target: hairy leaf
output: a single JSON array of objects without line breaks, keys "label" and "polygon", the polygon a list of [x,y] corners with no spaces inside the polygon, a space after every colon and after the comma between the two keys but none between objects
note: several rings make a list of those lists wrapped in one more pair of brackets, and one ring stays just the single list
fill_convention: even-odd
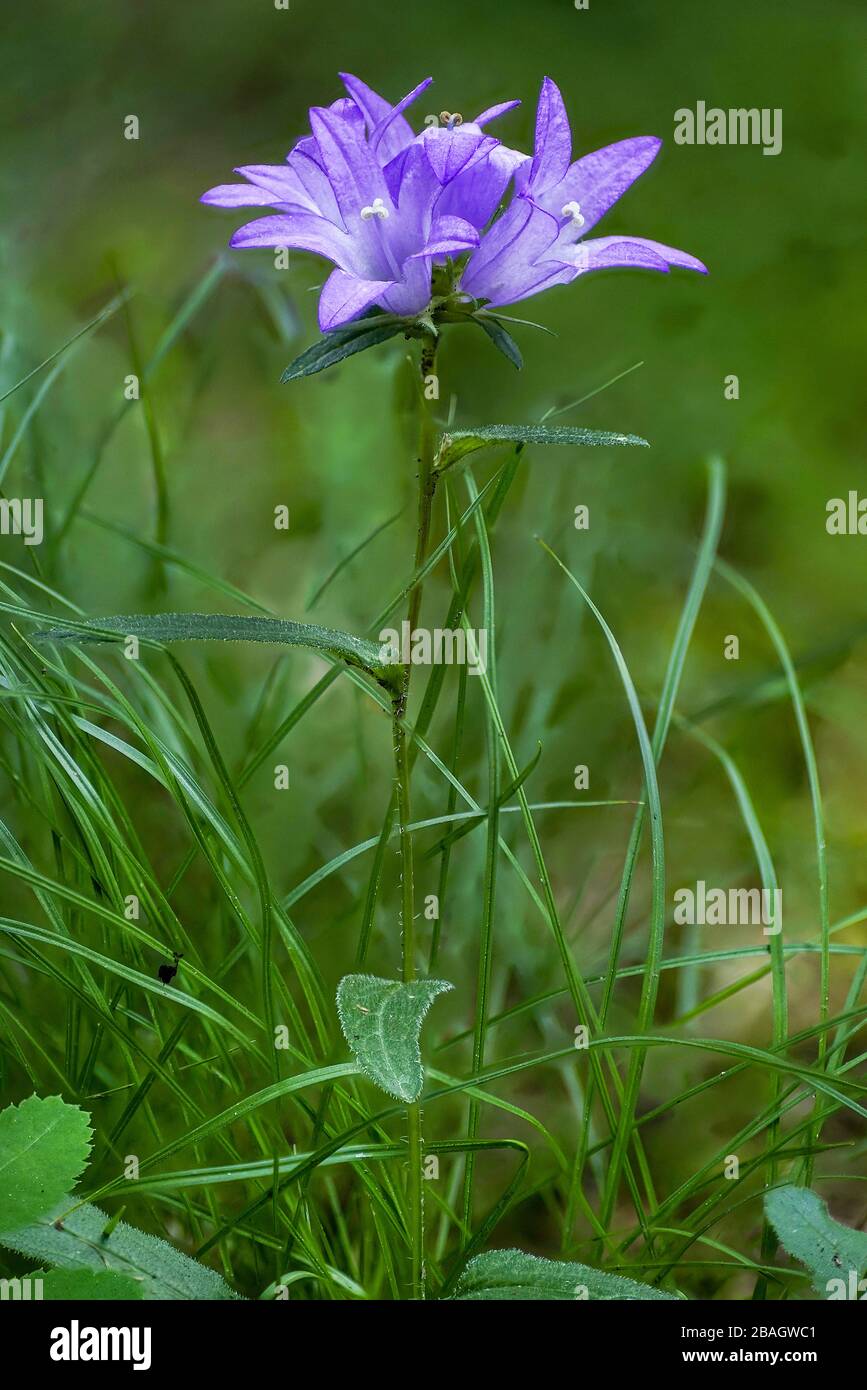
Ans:
[{"label": "hairy leaf", "polygon": [[34,636],[41,641],[98,642],[116,641],[130,636],[161,643],[198,640],[219,641],[242,641],[307,647],[366,671],[379,680],[392,680],[396,669],[382,663],[379,645],[339,630],[281,619],[258,616],[186,613],[164,613],[149,615],[115,615],[96,618],[87,623],[65,622],[61,625],[38,631]]},{"label": "hairy leaf", "polygon": [[407,1102],[414,1102],[421,1093],[424,1077],[420,1053],[419,1038],[422,1021],[436,996],[453,988],[448,982],[435,979],[421,979],[407,983],[363,975],[348,975],[341,980],[337,993],[338,1014],[345,1037],[363,1072],[390,1095]]},{"label": "hairy leaf", "polygon": [[[209,1269],[174,1248],[163,1240],[120,1222],[105,1236],[110,1217],[96,1206],[84,1204],[70,1211],[76,1199],[67,1195],[50,1213],[20,1229],[0,1233],[0,1244],[44,1264],[57,1266],[66,1270],[114,1271],[136,1280],[144,1300],[218,1300],[238,1297],[215,1271]],[[62,1216],[61,1226],[54,1224]]]},{"label": "hairy leaf", "polygon": [[86,1166],[91,1143],[89,1116],[77,1106],[67,1104],[60,1096],[40,1097],[34,1095],[17,1106],[12,1105],[0,1112],[0,1229],[7,1230],[26,1225],[56,1206],[63,1194],[71,1189]]},{"label": "hairy leaf", "polygon": [[80,1269],[76,1270],[59,1268],[28,1277],[42,1280],[42,1297],[44,1301],[86,1300],[91,1301],[140,1300],[144,1297],[141,1279],[112,1271]]},{"label": "hairy leaf", "polygon": [[636,446],[649,447],[648,442],[639,436],[608,431],[599,431],[576,427],[540,425],[490,425],[444,434],[441,440],[436,463],[436,470],[441,473],[472,452],[500,443],[588,446],[595,447]]},{"label": "hairy leaf", "polygon": [[767,1192],[764,1200],[765,1212],[784,1249],[809,1270],[815,1290],[827,1298],[831,1279],[847,1285],[853,1270],[856,1284],[867,1271],[867,1233],[847,1227],[830,1217],[826,1203],[810,1189],[787,1186]]},{"label": "hairy leaf", "polygon": [[459,1300],[530,1300],[543,1301],[566,1300],[677,1300],[676,1296],[637,1281],[578,1263],[553,1261],[514,1249],[506,1249],[484,1253],[470,1260],[458,1280],[453,1298]]}]

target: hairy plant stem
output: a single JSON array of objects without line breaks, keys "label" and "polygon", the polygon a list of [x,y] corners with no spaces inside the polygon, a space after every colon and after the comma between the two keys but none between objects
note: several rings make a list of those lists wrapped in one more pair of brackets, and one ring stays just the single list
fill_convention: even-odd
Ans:
[{"label": "hairy plant stem", "polygon": [[[410,772],[404,719],[408,705],[412,667],[407,661],[399,691],[394,697],[392,722],[401,873],[402,978],[406,984],[415,980],[414,877],[412,837],[409,827],[411,822]],[[432,505],[436,484],[434,469],[434,427],[425,391],[426,381],[436,373],[436,339],[423,338],[420,362],[420,398],[421,416],[418,466],[418,514],[414,569],[419,569],[426,558],[431,526]],[[410,1298],[425,1298],[423,1165],[424,1154],[420,1103],[407,1105],[408,1180],[407,1185],[410,1255]],[[409,593],[407,619],[410,635],[417,625],[421,607],[423,584],[420,580]]]}]

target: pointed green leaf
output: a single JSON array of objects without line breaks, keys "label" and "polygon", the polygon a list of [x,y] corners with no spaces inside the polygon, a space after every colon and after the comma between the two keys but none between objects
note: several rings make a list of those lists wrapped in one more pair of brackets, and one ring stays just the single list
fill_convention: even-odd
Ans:
[{"label": "pointed green leaf", "polygon": [[[51,1265],[68,1270],[113,1271],[135,1279],[145,1300],[218,1300],[238,1297],[217,1273],[175,1249],[165,1241],[120,1222],[105,1236],[110,1217],[91,1203],[75,1207],[75,1198],[67,1195],[47,1214],[20,1229],[0,1234],[0,1244],[38,1261],[40,1265]],[[61,1225],[54,1225],[62,1217]]]},{"label": "pointed green leaf", "polygon": [[406,329],[405,321],[395,316],[387,315],[375,315],[352,323],[327,333],[289,365],[282,374],[281,382],[285,383],[320,372],[340,362],[350,356],[382,343]]},{"label": "pointed green leaf", "polygon": [[547,1301],[562,1300],[677,1300],[676,1296],[637,1281],[578,1263],[553,1261],[514,1249],[490,1251],[470,1260],[461,1274],[452,1297],[458,1300],[525,1300]]},{"label": "pointed green leaf", "polygon": [[26,1225],[53,1208],[63,1195],[73,1187],[86,1165],[91,1145],[91,1131],[88,1115],[76,1106],[67,1104],[60,1096],[41,1098],[34,1095],[17,1106],[12,1105],[0,1112],[0,1229],[7,1230]]},{"label": "pointed green leaf", "polygon": [[165,613],[148,615],[115,615],[96,618],[87,623],[65,620],[62,625],[38,631],[34,637],[41,641],[96,642],[118,641],[130,636],[161,643],[198,640],[217,641],[242,641],[306,647],[365,671],[382,681],[391,682],[396,668],[382,663],[380,646],[342,631],[316,625],[260,616],[184,613]]},{"label": "pointed green leaf", "polygon": [[46,1301],[86,1300],[91,1301],[141,1300],[143,1296],[142,1281],[133,1277],[113,1271],[55,1269],[29,1276],[33,1280],[37,1279],[42,1281],[42,1299]]},{"label": "pointed green leaf", "polygon": [[363,1072],[390,1095],[407,1102],[414,1102],[422,1092],[424,1076],[420,1053],[419,1037],[422,1021],[436,996],[453,988],[450,983],[435,979],[421,979],[407,983],[363,975],[349,975],[341,980],[337,993],[338,1014],[345,1037]]},{"label": "pointed green leaf", "polygon": [[519,348],[513,337],[498,319],[488,316],[474,316],[472,320],[480,326],[498,349],[517,370],[521,370],[523,366],[523,359]]},{"label": "pointed green leaf", "polygon": [[559,445],[571,445],[583,447],[649,446],[647,440],[635,435],[565,426],[540,425],[491,425],[450,432],[442,437],[436,463],[436,470],[441,473],[472,452],[500,443]]},{"label": "pointed green leaf", "polygon": [[867,1271],[867,1233],[847,1227],[830,1217],[826,1203],[810,1189],[787,1186],[767,1193],[764,1200],[765,1213],[784,1249],[810,1271],[814,1289],[825,1297],[830,1293],[830,1280],[841,1281],[847,1289],[851,1271],[855,1271],[855,1285]]}]

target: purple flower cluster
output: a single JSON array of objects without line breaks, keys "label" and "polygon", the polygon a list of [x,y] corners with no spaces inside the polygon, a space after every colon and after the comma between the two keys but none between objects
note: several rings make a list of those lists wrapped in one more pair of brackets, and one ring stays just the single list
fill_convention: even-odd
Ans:
[{"label": "purple flower cluster", "polygon": [[617,236],[582,239],[653,160],[662,142],[649,136],[626,139],[572,161],[571,132],[561,92],[545,77],[539,96],[533,157],[514,151],[486,132],[486,126],[519,103],[512,101],[488,109],[471,122],[448,114],[416,136],[403,113],[431,83],[427,79],[394,106],[355,77],[342,75],[348,96],[310,111],[311,134],[298,142],[281,165],[250,165],[236,169],[246,182],[216,186],[203,195],[202,202],[222,207],[262,207],[273,211],[241,227],[230,240],[233,247],[289,247],[322,255],[336,266],[320,292],[319,323],[323,332],[338,328],[376,306],[398,316],[415,317],[458,295],[472,307],[508,305],[597,269],[632,267],[665,271],[674,266],[705,272],[705,266],[692,255],[644,238]]}]

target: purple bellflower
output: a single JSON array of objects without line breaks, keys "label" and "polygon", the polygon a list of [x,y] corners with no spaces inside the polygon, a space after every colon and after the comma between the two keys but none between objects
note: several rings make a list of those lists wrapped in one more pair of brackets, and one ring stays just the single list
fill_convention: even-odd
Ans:
[{"label": "purple bellflower", "polygon": [[352,75],[342,75],[348,97],[310,111],[311,134],[299,140],[281,165],[245,165],[236,170],[246,181],[211,188],[201,200],[215,206],[268,208],[269,213],[243,225],[230,240],[233,247],[288,247],[319,254],[335,265],[319,297],[319,323],[323,333],[340,328],[375,308],[431,328],[437,320],[468,317],[480,308],[505,306],[599,268],[630,267],[667,271],[672,265],[704,272],[704,265],[691,255],[643,238],[616,236],[582,239],[653,160],[662,142],[649,136],[624,140],[571,162],[571,131],[559,88],[546,77],[539,97],[533,157],[512,150],[485,132],[486,125],[520,103],[512,101],[488,109],[471,122],[447,113],[416,136],[403,113],[431,83],[428,78],[394,106]]},{"label": "purple bellflower", "polygon": [[633,267],[666,272],[675,266],[706,273],[706,266],[692,255],[644,238],[615,236],[582,240],[625,191],[649,167],[662,143],[655,137],[635,137],[612,144],[572,162],[570,126],[561,94],[553,80],[544,78],[537,108],[534,155],[516,170],[514,198],[502,216],[489,229],[467,263],[460,286],[465,292],[494,306],[507,305],[597,269]]}]

